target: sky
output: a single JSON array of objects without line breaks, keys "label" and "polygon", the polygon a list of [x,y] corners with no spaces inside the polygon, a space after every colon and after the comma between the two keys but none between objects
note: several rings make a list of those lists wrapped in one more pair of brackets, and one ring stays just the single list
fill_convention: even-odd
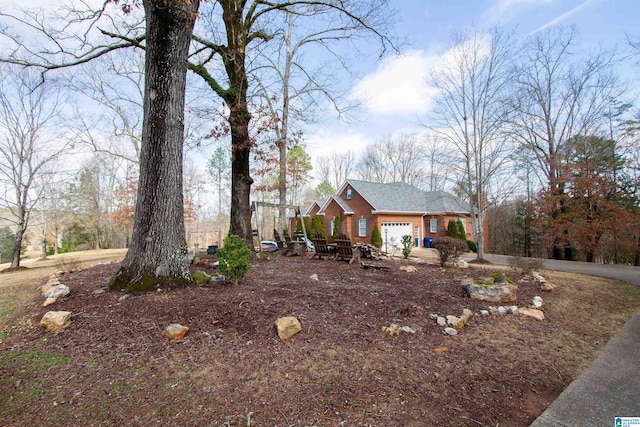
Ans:
[{"label": "sky", "polygon": [[[348,124],[333,117],[306,131],[307,150],[313,158],[351,150],[358,154],[366,145],[388,136],[425,131],[419,125],[429,113],[436,91],[427,84],[428,72],[449,51],[452,32],[473,27],[484,28],[496,25],[515,32],[516,40],[521,41],[529,35],[554,26],[576,26],[583,49],[612,48],[625,42],[627,33],[636,36],[640,35],[640,0],[391,0],[392,6],[398,10],[397,37],[407,39],[399,55],[386,56],[379,61],[374,57],[360,64],[359,76],[349,89],[349,96],[362,101],[362,111],[357,120]],[[626,65],[618,70],[623,79],[630,81],[640,78],[634,66]],[[630,87],[639,87],[640,81]]]},{"label": "sky", "polygon": [[[425,132],[419,123],[424,122],[430,111],[436,91],[426,83],[430,71],[447,53],[451,46],[452,32],[474,27],[485,28],[496,25],[515,32],[516,42],[524,40],[529,35],[553,26],[576,26],[584,51],[624,45],[626,34],[640,36],[640,0],[389,0],[391,7],[397,10],[394,36],[402,42],[399,55],[392,52],[381,59],[373,48],[369,57],[359,58],[353,71],[357,78],[342,82],[350,101],[358,100],[361,104],[359,112],[347,123],[328,111],[327,116],[304,128],[306,148],[314,163],[321,156],[350,151],[357,155],[368,145],[385,137],[406,133]],[[640,74],[629,63],[618,70],[621,76],[628,81],[637,80],[630,88],[640,88]],[[215,147],[209,147],[207,151],[188,153],[189,157],[198,165],[209,158]],[[49,0],[31,0],[30,6],[51,5]],[[0,0],[0,9],[19,3],[14,0]]]}]

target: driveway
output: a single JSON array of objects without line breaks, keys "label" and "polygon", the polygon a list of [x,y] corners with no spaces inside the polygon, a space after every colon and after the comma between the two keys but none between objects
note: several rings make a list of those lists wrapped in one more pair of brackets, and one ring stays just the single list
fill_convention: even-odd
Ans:
[{"label": "driveway", "polygon": [[[640,285],[640,267],[626,266],[622,265],[591,263],[571,261],[548,260],[543,260],[543,264],[545,269],[565,272],[585,274],[589,275],[614,279]],[[492,263],[500,265],[509,265],[509,256],[485,254],[485,258]],[[468,261],[474,259],[476,255],[469,255],[464,257]]]}]

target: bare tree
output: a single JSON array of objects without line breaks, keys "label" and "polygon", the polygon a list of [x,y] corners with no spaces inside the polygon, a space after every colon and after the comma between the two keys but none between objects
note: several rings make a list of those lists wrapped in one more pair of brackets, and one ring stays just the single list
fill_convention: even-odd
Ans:
[{"label": "bare tree", "polygon": [[355,173],[356,166],[355,155],[352,151],[348,151],[340,153],[336,152],[328,156],[322,156],[317,161],[317,167],[318,173],[316,177],[319,181],[329,183],[332,187],[337,189],[348,178]]},{"label": "bare tree", "polygon": [[10,210],[16,229],[11,267],[18,267],[20,263],[22,242],[29,223],[32,210],[42,195],[43,186],[54,162],[71,147],[71,142],[61,131],[62,116],[65,100],[52,82],[42,85],[38,74],[27,70],[17,70],[11,67],[5,66],[0,69],[0,156],[0,182],[3,187],[0,202]]},{"label": "bare tree", "polygon": [[421,187],[426,178],[426,171],[424,167],[425,153],[422,142],[416,134],[403,134],[394,138],[390,136],[372,145],[367,146],[357,166],[359,177],[365,180],[384,183],[389,182],[402,182]]},{"label": "bare tree", "polygon": [[[248,244],[252,244],[251,212],[249,202],[250,191],[253,180],[250,175],[250,165],[252,141],[249,131],[249,125],[252,117],[248,102],[250,50],[273,39],[278,30],[278,17],[285,13],[292,13],[303,21],[311,22],[319,16],[326,20],[333,20],[336,26],[352,29],[359,32],[372,34],[385,46],[389,42],[384,30],[388,26],[385,0],[355,0],[302,0],[267,2],[260,0],[218,0],[210,4],[210,10],[203,12],[208,17],[203,19],[202,34],[194,35],[195,49],[189,63],[189,69],[204,79],[212,90],[224,101],[228,109],[228,120],[232,143],[232,179],[231,222],[230,233],[242,236]],[[220,65],[225,70],[222,75],[217,74]],[[223,27],[226,33],[219,34]]]},{"label": "bare tree", "polygon": [[502,132],[508,111],[505,107],[506,92],[511,84],[510,70],[512,58],[510,36],[497,29],[487,31],[475,30],[454,35],[452,49],[442,65],[442,69],[435,73],[432,79],[434,85],[440,91],[429,127],[455,147],[463,164],[464,178],[464,190],[471,203],[471,213],[474,237],[478,247],[477,258],[483,258],[485,238],[483,227],[487,209],[487,189],[507,158],[509,146]]},{"label": "bare tree", "polygon": [[281,233],[286,225],[286,215],[287,193],[289,185],[287,178],[287,151],[300,144],[299,138],[294,130],[297,125],[314,121],[316,114],[321,107],[320,102],[326,100],[340,115],[347,110],[339,96],[331,70],[335,71],[335,66],[325,63],[312,67],[304,63],[304,51],[311,49],[323,49],[332,55],[331,46],[356,34],[357,28],[350,23],[345,26],[330,19],[323,19],[323,15],[329,14],[331,10],[319,11],[313,27],[296,26],[296,22],[304,20],[296,12],[296,8],[292,7],[285,15],[286,22],[282,34],[282,41],[275,51],[271,49],[261,52],[260,58],[267,64],[252,73],[260,89],[259,92],[267,104],[271,115],[275,118],[276,145],[279,152],[279,174],[278,191],[280,203],[278,227]]},{"label": "bare tree", "polygon": [[[516,72],[517,91],[513,98],[513,114],[510,121],[511,130],[521,144],[534,154],[548,190],[553,197],[561,196],[564,192],[563,164],[566,160],[566,144],[569,139],[578,135],[594,135],[604,128],[611,100],[617,98],[616,81],[611,71],[613,57],[611,53],[600,52],[581,59],[576,50],[577,36],[575,30],[568,28],[553,28],[528,38],[522,50],[524,56]],[[562,248],[568,249],[562,238],[556,238],[553,249],[553,258],[563,258]],[[563,207],[559,207],[557,212],[549,212],[552,216],[557,215]]]}]

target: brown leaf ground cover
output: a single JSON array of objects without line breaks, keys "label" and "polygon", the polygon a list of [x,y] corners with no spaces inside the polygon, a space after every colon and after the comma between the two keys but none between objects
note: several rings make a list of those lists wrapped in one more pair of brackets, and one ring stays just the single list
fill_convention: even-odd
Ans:
[{"label": "brown leaf ground cover", "polygon": [[[459,286],[460,276],[486,276],[499,269],[491,266],[457,270],[424,263],[411,263],[418,271],[410,273],[398,269],[407,261],[381,261],[392,268],[387,271],[361,268],[354,264],[294,257],[252,261],[251,271],[237,287],[215,281],[208,285],[128,296],[104,290],[118,264],[100,265],[60,277],[73,290],[70,296],[45,309],[36,295],[22,312],[5,324],[0,351],[0,425],[113,426],[418,426],[443,425],[466,426],[527,426],[573,380],[640,305],[638,288],[606,280],[559,273],[547,273],[548,278],[560,286],[553,293],[541,293],[532,279],[510,270],[505,271],[519,286],[517,306],[526,306],[536,294],[544,297],[544,322],[517,315],[475,317],[455,336],[445,336],[430,313],[460,315],[465,307],[477,312],[489,304],[467,298]],[[50,309],[73,311],[72,327],[56,336],[39,331],[38,321]],[[273,322],[280,316],[297,316],[303,330],[287,342],[278,339]],[[163,329],[170,323],[180,323],[191,328],[183,340],[172,342],[163,337]],[[392,323],[414,327],[417,333],[390,336],[381,330]]]}]

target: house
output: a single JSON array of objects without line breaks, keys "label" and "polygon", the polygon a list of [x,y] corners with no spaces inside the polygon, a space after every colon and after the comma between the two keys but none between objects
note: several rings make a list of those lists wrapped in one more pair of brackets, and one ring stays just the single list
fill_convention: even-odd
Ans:
[{"label": "house", "polygon": [[[351,179],[347,179],[335,194],[321,204],[317,202],[306,208],[302,215],[309,216],[316,214],[324,215],[324,224],[327,234],[331,234],[337,215],[341,217],[341,229],[349,235],[353,242],[359,241],[370,244],[372,230],[376,224],[381,232],[384,247],[400,247],[402,235],[412,235],[415,246],[430,246],[430,239],[446,235],[448,223],[453,220],[461,220],[465,229],[468,241],[473,239],[470,211],[470,204],[449,193],[442,191],[424,191],[405,183],[391,183],[383,184]],[[485,237],[487,232],[485,224]]]}]

